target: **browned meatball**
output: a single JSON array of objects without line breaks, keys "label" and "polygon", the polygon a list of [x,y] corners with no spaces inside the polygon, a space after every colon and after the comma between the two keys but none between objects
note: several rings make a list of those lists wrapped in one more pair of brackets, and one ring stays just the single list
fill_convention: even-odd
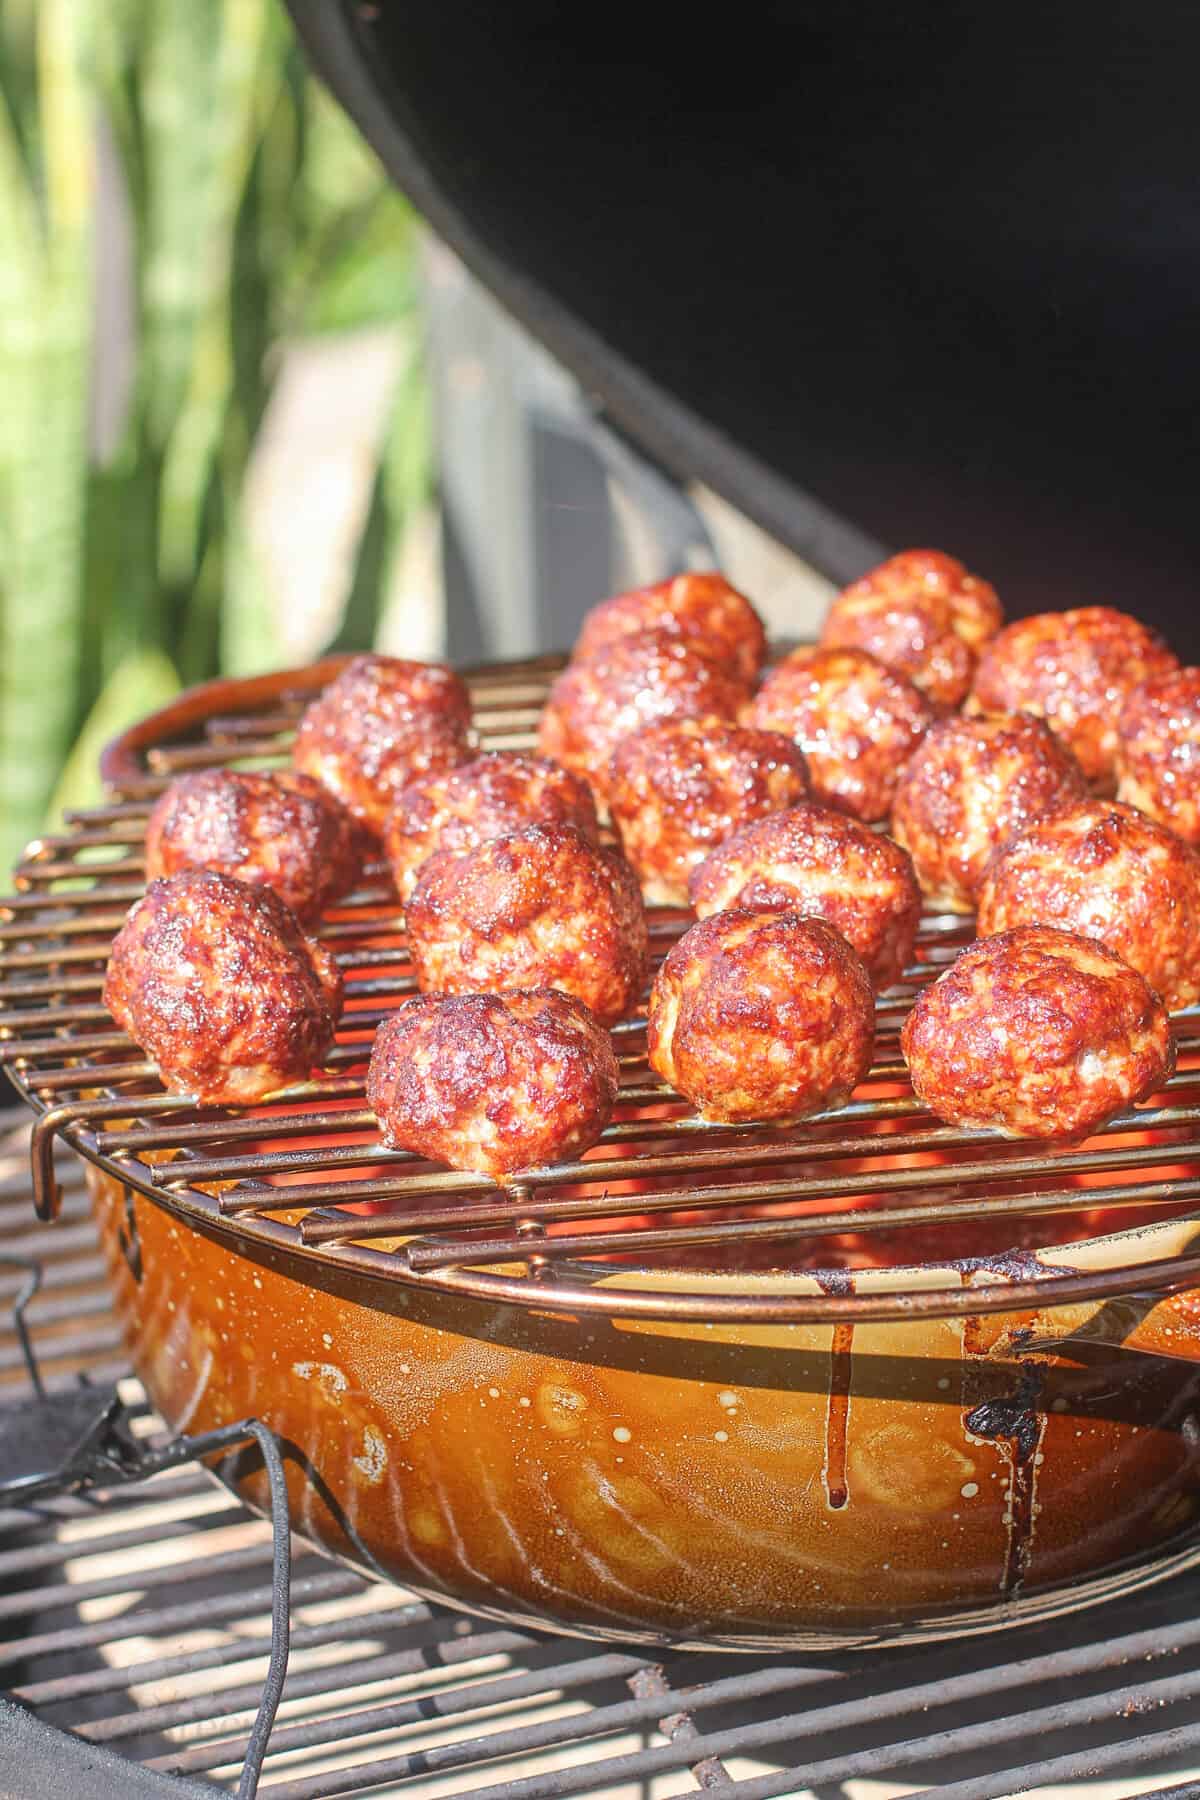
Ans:
[{"label": "browned meatball", "polygon": [[970,712],[1004,714],[1023,711],[1041,715],[1074,753],[1089,780],[1111,784],[1114,774],[1120,708],[1133,687],[1148,677],[1174,670],[1178,661],[1158,635],[1133,617],[1103,605],[1018,619],[998,634],[980,661],[968,705]]},{"label": "browned meatball", "polygon": [[360,874],[365,844],[362,832],[348,811],[314,780],[290,770],[258,775],[221,769],[183,775],[163,793],[151,814],[145,838],[147,879],[172,875],[189,866],[213,869],[274,890],[303,922],[316,922],[325,908],[353,888]]},{"label": "browned meatball", "polygon": [[407,908],[406,919],[415,975],[421,991],[459,993],[535,986],[561,989],[584,1001],[604,1024],[622,1018],[639,996],[648,971],[648,940],[644,913],[634,873],[619,855],[596,846],[573,827],[530,827],[487,842],[465,853],[438,852],[423,865]]},{"label": "browned meatball", "polygon": [[1022,925],[1048,925],[1096,939],[1140,972],[1172,1010],[1200,999],[1200,854],[1144,815],[1115,802],[1091,801],[1058,813],[1023,833],[995,855],[979,893],[978,930],[984,936]]},{"label": "browned meatball", "polygon": [[190,869],[154,882],[129,914],[111,949],[103,1000],[115,1019],[157,1064],[166,1087],[209,1103],[248,1104],[309,1076],[329,1050],[341,1008],[342,981],[332,954],[300,928],[296,919],[274,892],[211,870]]},{"label": "browned meatball", "polygon": [[902,1030],[901,1045],[916,1094],[941,1121],[973,1128],[994,1127],[1008,1136],[1039,1139],[1084,1136],[1163,1085],[1173,1069],[1173,1048],[1167,1012],[1142,976],[1100,944],[1069,932],[1029,926],[977,941],[919,999]]},{"label": "browned meatball", "polygon": [[782,734],[732,726],[716,718],[670,721],[634,734],[619,743],[611,762],[609,808],[625,853],[640,877],[644,897],[653,904],[688,905],[688,876],[705,855],[739,826],[803,800],[809,791],[803,752]]},{"label": "browned meatball", "polygon": [[582,1002],[560,992],[537,989],[455,996],[417,996],[408,999],[378,1028],[365,1089],[387,1145],[500,1179],[516,1171],[575,1157],[598,1140],[610,1117],[618,1088],[618,1069],[610,1039]]},{"label": "browned meatball", "polygon": [[968,693],[979,654],[1003,624],[1003,612],[992,585],[968,572],[960,561],[934,550],[909,550],[894,556],[843,591],[831,604],[820,642],[829,647],[854,647],[865,650],[913,682],[941,710],[956,708]]},{"label": "browned meatball", "polygon": [[710,660],[685,639],[660,630],[623,636],[585,660],[573,662],[554,682],[542,716],[538,741],[542,753],[583,777],[600,797],[606,799],[610,757],[618,741],[643,726],[671,718],[713,716],[733,722],[750,695],[747,683],[730,667]]},{"label": "browned meatball", "polygon": [[815,805],[802,805],[750,824],[730,837],[694,871],[690,885],[690,901],[701,918],[726,909],[795,911],[807,918],[819,917],[840,932],[863,960],[875,987],[882,990],[896,981],[912,955],[921,912],[920,892],[909,855],[891,840],[839,812]]},{"label": "browned meatball", "polygon": [[1029,714],[997,717],[952,717],[935,723],[900,774],[893,806],[892,829],[897,841],[910,852],[922,887],[934,905],[955,911],[971,912],[991,854],[1014,835],[1058,809],[1087,798],[1087,783],[1075,758],[1040,719]]},{"label": "browned meatball", "polygon": [[356,656],[307,708],[300,721],[293,751],[293,764],[328,789],[377,837],[381,835],[391,806],[400,788],[424,770],[449,767],[469,759],[471,707],[467,688],[454,672],[443,666],[374,655]]},{"label": "browned meatball", "polygon": [[545,759],[509,752],[487,754],[449,770],[434,770],[416,778],[401,790],[387,821],[384,842],[396,887],[403,902],[409,899],[422,864],[437,850],[463,851],[527,825],[573,825],[587,837],[598,837],[598,823],[590,789],[570,772]]},{"label": "browned meatball", "polygon": [[746,723],[791,735],[805,753],[814,797],[870,823],[888,817],[898,772],[932,722],[934,714],[927,700],[910,682],[864,651],[849,649],[801,649],[789,655],[769,673],[747,713]]},{"label": "browned meatball", "polygon": [[816,1111],[841,1106],[870,1069],[874,1035],[872,986],[860,959],[844,938],[824,922],[791,912],[758,913],[734,909],[700,921],[673,946],[655,978],[649,1005],[647,1046],[650,1065],[709,1121],[792,1120]]},{"label": "browned meatball", "polygon": [[576,661],[588,660],[621,637],[650,630],[661,630],[680,637],[721,666],[732,668],[747,685],[754,682],[766,654],[766,640],[762,623],[750,602],[717,573],[686,573],[653,585],[620,594],[597,605],[587,615],[573,653]]},{"label": "browned meatball", "polygon": [[1149,678],[1131,691],[1120,714],[1117,757],[1118,799],[1142,810],[1193,845],[1200,845],[1200,668],[1188,667]]}]

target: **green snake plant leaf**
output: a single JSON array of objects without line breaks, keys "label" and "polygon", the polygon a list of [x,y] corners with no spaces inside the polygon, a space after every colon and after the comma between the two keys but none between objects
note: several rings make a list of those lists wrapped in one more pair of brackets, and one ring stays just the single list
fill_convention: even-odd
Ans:
[{"label": "green snake plant leaf", "polygon": [[[159,420],[159,433],[166,446],[161,503],[160,578],[167,589],[193,583],[203,555],[204,511],[234,382],[230,310],[235,304],[233,251],[236,222],[263,128],[275,105],[283,79],[280,53],[267,54],[280,24],[270,0],[222,0],[219,6],[206,9],[216,15],[219,26],[212,71],[214,120],[207,123],[205,180],[208,197],[199,269],[194,262],[185,375],[172,418]],[[179,309],[167,341],[174,356],[184,353]],[[184,207],[192,232],[197,227],[194,210]]]},{"label": "green snake plant leaf", "polygon": [[32,188],[7,108],[0,123],[0,380],[5,422],[0,457],[0,678],[0,763],[4,792],[0,853],[9,863],[40,822],[53,777],[77,726],[82,599],[80,570],[84,535],[95,137],[90,105],[94,9],[89,0],[40,0],[36,16],[37,167]]},{"label": "green snake plant leaf", "polygon": [[[260,668],[280,659],[280,598],[268,595],[247,511],[246,474],[288,338],[413,319],[412,217],[335,105],[312,81],[277,0],[0,0],[0,855],[10,859],[42,825],[58,771],[55,810],[95,796],[94,761],[103,739],[177,686],[228,669]],[[390,445],[375,473],[376,527],[359,549],[367,566],[344,631],[367,644],[397,534],[412,509],[405,455]],[[98,375],[106,404],[89,462],[89,393]],[[126,355],[135,371],[129,393],[118,372]],[[114,270],[132,316],[111,296]],[[103,256],[92,241],[99,206]]]},{"label": "green snake plant leaf", "polygon": [[48,808],[49,829],[57,829],[66,811],[99,804],[103,798],[98,766],[100,754],[108,742],[148,712],[168,703],[182,687],[177,672],[168,658],[156,648],[132,653],[113,671],[92,708],[64,766]]}]

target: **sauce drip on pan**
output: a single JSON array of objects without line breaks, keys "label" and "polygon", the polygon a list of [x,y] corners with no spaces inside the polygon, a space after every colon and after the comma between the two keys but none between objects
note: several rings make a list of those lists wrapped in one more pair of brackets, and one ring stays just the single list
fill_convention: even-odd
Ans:
[{"label": "sauce drip on pan", "polygon": [[1009,1487],[1006,1516],[1007,1542],[1000,1592],[1006,1600],[1017,1597],[1029,1568],[1036,1513],[1036,1459],[1046,1420],[1036,1409],[1042,1383],[1041,1370],[1032,1367],[1021,1374],[1016,1390],[1011,1396],[984,1401],[967,1413],[964,1420],[965,1428],[976,1437],[994,1441],[1009,1465]]},{"label": "sauce drip on pan", "polygon": [[[847,1447],[854,1324],[842,1321],[833,1327],[824,1456],[822,1474],[829,1506],[837,1511],[848,1505]],[[825,1293],[845,1295],[854,1291],[853,1277],[846,1271],[822,1271],[816,1278]]]}]

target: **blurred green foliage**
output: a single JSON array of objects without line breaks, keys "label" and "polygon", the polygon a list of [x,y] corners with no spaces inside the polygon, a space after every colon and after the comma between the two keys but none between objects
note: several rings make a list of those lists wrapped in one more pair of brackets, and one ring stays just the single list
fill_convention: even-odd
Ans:
[{"label": "blurred green foliage", "polygon": [[[239,673],[277,661],[274,610],[253,561],[242,511],[246,467],[264,416],[281,343],[311,334],[412,319],[415,302],[414,219],[346,120],[308,76],[278,0],[4,0],[0,10],[0,790],[3,867],[60,806],[94,798],[95,753],[111,734],[181,686],[220,672]],[[103,140],[113,145],[132,214],[136,369],[119,442],[99,461],[89,445],[89,392],[96,364],[97,167]],[[411,367],[398,384],[340,641],[370,642],[398,542],[429,487],[423,382]]]}]

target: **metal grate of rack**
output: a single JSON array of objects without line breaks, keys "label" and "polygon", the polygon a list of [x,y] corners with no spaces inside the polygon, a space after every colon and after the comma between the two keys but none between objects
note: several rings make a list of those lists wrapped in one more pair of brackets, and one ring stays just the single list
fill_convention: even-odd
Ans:
[{"label": "metal grate of rack", "polygon": [[[193,694],[109,756],[110,804],[72,818],[65,833],[34,844],[17,872],[17,893],[0,905],[0,1058],[37,1112],[33,1141],[35,1200],[43,1218],[56,1210],[51,1150],[59,1137],[177,1214],[372,1277],[526,1303],[545,1310],[702,1319],[825,1320],[964,1313],[1141,1291],[1169,1292],[1200,1283],[1200,1252],[1154,1260],[1137,1251],[1093,1273],[1017,1271],[1003,1287],[967,1288],[952,1275],[883,1293],[786,1291],[765,1281],[753,1292],[688,1292],[661,1276],[675,1258],[732,1271],[786,1266],[851,1225],[868,1252],[873,1234],[986,1220],[1044,1218],[1046,1239],[1070,1215],[1116,1209],[1143,1222],[1200,1202],[1200,1171],[1185,1161],[1200,1142],[1200,1008],[1178,1015],[1179,1071],[1151,1104],[1119,1117],[1086,1145],[1051,1156],[932,1121],[909,1089],[895,1040],[913,998],[971,935],[968,920],[929,916],[902,982],[878,1000],[878,1060],[850,1105],[789,1128],[717,1128],[698,1120],[647,1068],[642,1017],[616,1028],[623,1082],[617,1112],[600,1145],[580,1161],[529,1171],[507,1189],[382,1148],[363,1098],[366,1062],[375,1025],[413,987],[398,908],[379,871],[321,926],[346,975],[347,1012],[324,1069],[250,1111],[205,1107],[162,1089],[153,1066],[113,1024],[100,1000],[108,944],[142,885],[141,837],[152,798],[181,770],[229,763],[264,767],[285,760],[297,714],[330,667]],[[479,670],[469,677],[483,747],[527,747],[554,663],[550,660]],[[678,910],[651,913],[652,942],[660,956],[687,922]]]}]

